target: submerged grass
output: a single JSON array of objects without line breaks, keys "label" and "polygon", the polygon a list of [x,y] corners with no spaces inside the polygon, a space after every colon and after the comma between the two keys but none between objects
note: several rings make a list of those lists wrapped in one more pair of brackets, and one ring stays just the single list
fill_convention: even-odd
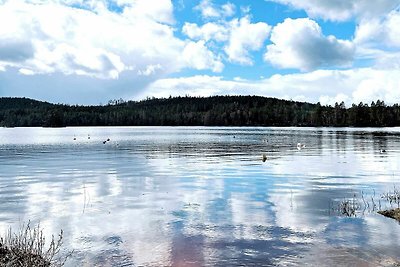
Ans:
[{"label": "submerged grass", "polygon": [[339,205],[339,210],[340,214],[349,217],[356,217],[357,213],[360,209],[361,207],[359,202],[354,198],[352,199],[346,199],[340,202]]},{"label": "submerged grass", "polygon": [[333,206],[333,210],[338,214],[342,216],[351,217],[356,217],[362,215],[366,212],[370,213],[375,212],[384,216],[395,219],[400,222],[400,191],[394,186],[393,190],[383,193],[380,197],[376,198],[375,193],[375,189],[372,196],[365,195],[362,190],[360,195],[354,194],[352,198],[344,199],[339,201]]},{"label": "submerged grass", "polygon": [[390,205],[397,205],[397,208],[400,208],[400,192],[394,185],[393,191],[389,191],[389,192],[383,194],[381,198],[384,199],[390,203]]},{"label": "submerged grass", "polygon": [[69,255],[64,257],[60,256],[60,251],[63,239],[63,233],[62,229],[56,239],[53,234],[49,246],[46,246],[45,238],[43,232],[39,224],[37,226],[31,227],[30,223],[25,224],[15,234],[10,227],[4,237],[0,237],[0,266],[9,267],[20,267],[37,266],[42,267],[63,266]]},{"label": "submerged grass", "polygon": [[337,214],[343,216],[352,217],[356,217],[365,213],[366,212],[373,212],[381,209],[381,201],[376,202],[375,198],[375,190],[373,195],[369,197],[365,195],[362,190],[360,195],[355,194],[350,198],[346,198],[339,201],[335,201],[332,210]]}]

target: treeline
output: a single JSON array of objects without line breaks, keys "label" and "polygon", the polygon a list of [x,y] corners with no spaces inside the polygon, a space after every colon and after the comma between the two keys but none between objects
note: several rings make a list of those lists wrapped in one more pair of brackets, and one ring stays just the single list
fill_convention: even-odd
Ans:
[{"label": "treeline", "polygon": [[50,127],[79,126],[334,126],[339,127],[346,126],[371,127],[400,126],[400,108],[398,104],[390,106],[379,100],[370,104],[360,103],[346,108],[343,102],[333,106],[324,106],[317,104],[282,100],[257,96],[215,96],[211,97],[198,97],[150,98],[140,101],[111,100],[108,105],[90,106],[79,106],[47,103],[25,98],[0,98],[0,126],[7,127],[35,126]]}]

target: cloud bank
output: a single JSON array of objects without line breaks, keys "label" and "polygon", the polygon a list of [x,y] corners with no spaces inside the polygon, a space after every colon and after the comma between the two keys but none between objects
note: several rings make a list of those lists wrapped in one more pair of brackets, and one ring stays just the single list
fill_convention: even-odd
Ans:
[{"label": "cloud bank", "polygon": [[344,101],[348,105],[361,102],[367,103],[379,99],[383,99],[389,104],[397,103],[400,96],[400,70],[379,70],[371,68],[362,68],[364,69],[346,70],[318,70],[306,73],[283,75],[273,75],[272,77],[256,81],[250,80],[239,79],[235,81],[227,80],[220,76],[209,76],[205,75],[183,78],[171,78],[159,80],[149,85],[145,92],[157,97],[163,97],[184,95],[203,96],[232,94],[235,95],[250,95],[257,95],[280,98],[290,100],[320,102],[324,104],[332,105],[336,102]]},{"label": "cloud bank", "polygon": [[[264,0],[263,4],[284,5],[288,10],[288,17],[272,23],[255,16],[250,3],[237,0],[229,2],[204,0],[191,4],[174,2],[170,0],[0,0],[0,96],[25,96],[55,102],[90,104],[104,103],[113,98],[141,99],[147,96],[235,94],[260,95],[332,104],[336,101],[357,102],[369,102],[378,98],[390,103],[398,102],[399,97],[400,41],[400,23],[399,0],[382,0],[374,2],[363,0]],[[327,33],[326,26],[341,28],[343,20],[355,24],[354,34],[346,39]],[[308,16],[304,18],[290,18],[291,10],[304,10]],[[252,71],[258,73],[265,72],[260,79],[255,79]],[[266,14],[271,15],[272,9],[265,9]],[[185,10],[185,16],[179,16],[180,10]]]}]

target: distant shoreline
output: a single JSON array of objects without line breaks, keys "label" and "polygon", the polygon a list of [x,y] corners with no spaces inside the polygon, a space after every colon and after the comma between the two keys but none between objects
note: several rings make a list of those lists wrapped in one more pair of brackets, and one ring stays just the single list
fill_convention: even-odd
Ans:
[{"label": "distant shoreline", "polygon": [[323,106],[319,104],[283,100],[258,96],[231,96],[187,97],[151,98],[140,101],[134,101],[114,100],[103,106],[84,106],[57,104],[48,103],[26,98],[0,98],[0,127],[44,127],[53,128],[57,127],[118,126],[202,126],[229,127],[374,127],[393,127],[400,126],[400,108],[398,104],[390,106],[379,100],[370,104],[360,103],[347,108],[344,103],[337,103],[333,106]]}]

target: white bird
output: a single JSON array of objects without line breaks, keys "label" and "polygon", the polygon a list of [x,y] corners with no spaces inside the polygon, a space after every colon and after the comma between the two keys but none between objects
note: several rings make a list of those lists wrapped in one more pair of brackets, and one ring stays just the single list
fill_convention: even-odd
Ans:
[{"label": "white bird", "polygon": [[299,143],[297,145],[297,149],[300,150],[306,147],[305,144]]}]

